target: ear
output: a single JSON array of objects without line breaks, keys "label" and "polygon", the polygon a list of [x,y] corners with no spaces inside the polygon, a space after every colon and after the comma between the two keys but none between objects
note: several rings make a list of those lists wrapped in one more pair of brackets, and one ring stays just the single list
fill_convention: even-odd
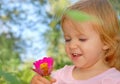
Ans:
[{"label": "ear", "polygon": [[108,50],[109,49],[108,45],[104,45],[103,48],[103,50]]}]

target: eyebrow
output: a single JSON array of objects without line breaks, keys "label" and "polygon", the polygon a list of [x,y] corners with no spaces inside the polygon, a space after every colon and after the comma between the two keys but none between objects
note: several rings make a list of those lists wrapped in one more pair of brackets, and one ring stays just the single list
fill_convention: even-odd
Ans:
[{"label": "eyebrow", "polygon": [[[87,36],[85,34],[81,33],[80,33],[76,36]],[[69,35],[65,34],[62,36],[67,37],[71,37]]]},{"label": "eyebrow", "polygon": [[65,34],[62,36],[67,37],[71,37],[69,35]]}]

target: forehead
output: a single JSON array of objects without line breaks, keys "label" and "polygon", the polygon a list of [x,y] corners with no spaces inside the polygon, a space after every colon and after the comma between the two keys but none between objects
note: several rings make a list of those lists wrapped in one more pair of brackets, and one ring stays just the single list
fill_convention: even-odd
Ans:
[{"label": "forehead", "polygon": [[68,26],[70,30],[70,28],[71,28],[79,32],[80,33],[84,32],[84,30],[90,28],[92,30],[96,31],[98,34],[100,30],[101,32],[101,30],[100,26],[101,28],[100,24],[96,23],[98,22],[88,21],[82,21],[84,22],[78,21],[72,20],[72,19],[66,16],[64,16],[61,21],[61,26],[64,33],[65,28],[66,30]]},{"label": "forehead", "polygon": [[83,31],[88,28],[88,27],[93,28],[92,25],[93,24],[89,21],[81,22],[73,20],[69,18],[64,18],[64,21],[63,19],[61,26],[62,24],[62,27],[63,31],[69,28],[69,29],[73,29],[80,32],[81,34],[82,32]]}]

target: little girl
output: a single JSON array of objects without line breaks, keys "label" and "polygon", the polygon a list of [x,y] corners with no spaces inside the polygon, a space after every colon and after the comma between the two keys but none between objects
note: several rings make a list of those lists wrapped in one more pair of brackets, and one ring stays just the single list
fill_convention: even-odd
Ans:
[{"label": "little girl", "polygon": [[97,18],[97,20],[95,21],[89,20],[80,22],[80,21],[73,20],[72,18],[68,16],[67,16],[65,12],[62,17],[61,24],[64,35],[65,41],[65,46],[66,52],[69,58],[70,58],[74,65],[70,66],[66,66],[61,69],[54,72],[50,75],[54,78],[49,81],[41,76],[37,75],[32,78],[31,84],[120,84],[120,35],[119,37],[120,32],[119,25],[117,17],[108,0],[81,0],[70,7],[66,10],[75,10],[84,12],[88,14]]}]

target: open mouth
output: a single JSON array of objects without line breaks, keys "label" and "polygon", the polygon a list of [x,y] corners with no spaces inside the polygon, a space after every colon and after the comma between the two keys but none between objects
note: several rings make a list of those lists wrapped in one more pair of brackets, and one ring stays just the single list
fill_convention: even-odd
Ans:
[{"label": "open mouth", "polygon": [[72,53],[72,56],[73,58],[82,56],[82,54],[74,53]]}]

